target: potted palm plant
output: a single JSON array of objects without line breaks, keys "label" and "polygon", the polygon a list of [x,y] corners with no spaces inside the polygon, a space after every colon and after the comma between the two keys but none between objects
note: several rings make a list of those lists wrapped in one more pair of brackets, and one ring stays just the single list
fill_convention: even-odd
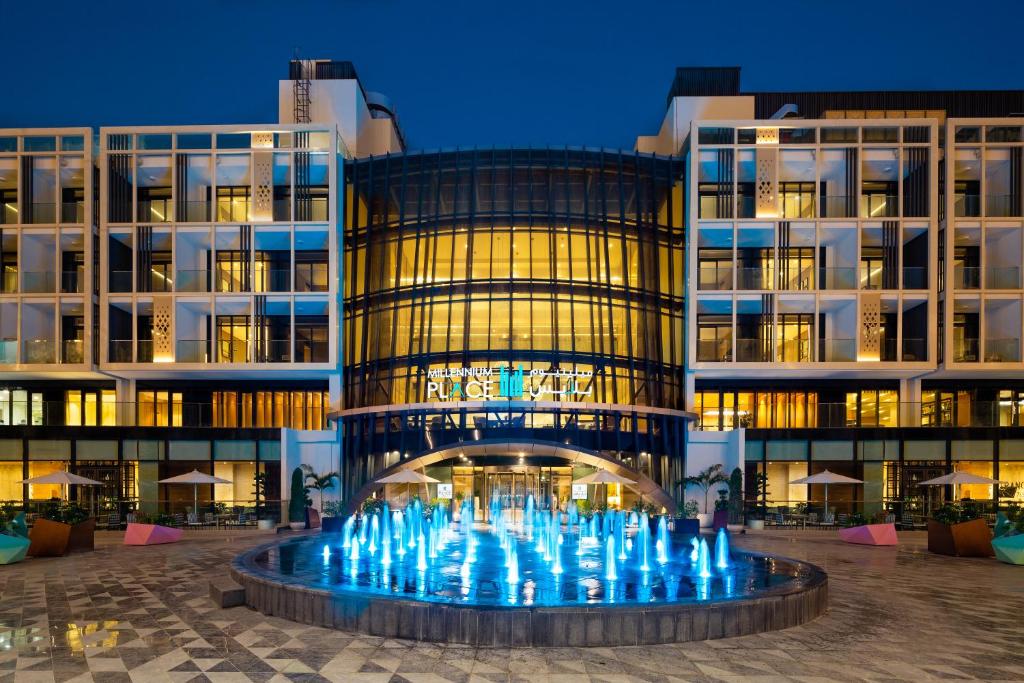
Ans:
[{"label": "potted palm plant", "polygon": [[711,466],[695,475],[685,477],[682,481],[684,489],[694,486],[700,487],[704,494],[704,501],[703,512],[698,514],[701,528],[707,528],[712,526],[713,516],[708,510],[709,505],[708,500],[708,494],[711,488],[717,484],[724,483],[728,481],[723,471],[721,464],[715,464]]},{"label": "potted palm plant", "polygon": [[[312,467],[306,464],[300,466],[304,473],[307,487],[318,491],[320,500],[319,510],[324,511],[323,495],[324,491],[334,488],[335,484],[339,476],[336,471],[320,474],[316,473]],[[321,526],[320,516],[319,512],[315,515],[307,511],[307,528],[317,528]]]}]

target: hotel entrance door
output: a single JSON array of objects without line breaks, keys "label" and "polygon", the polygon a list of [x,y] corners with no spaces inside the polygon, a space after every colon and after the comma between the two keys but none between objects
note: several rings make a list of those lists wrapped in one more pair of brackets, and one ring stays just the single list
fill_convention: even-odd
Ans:
[{"label": "hotel entrance door", "polygon": [[525,505],[528,496],[533,495],[535,502],[539,500],[539,488],[538,473],[534,470],[522,472],[509,471],[505,472],[492,472],[486,473],[486,498],[481,507],[486,521],[490,522],[490,508],[492,500],[497,500],[502,510],[512,510],[512,521],[521,522],[521,512]]}]

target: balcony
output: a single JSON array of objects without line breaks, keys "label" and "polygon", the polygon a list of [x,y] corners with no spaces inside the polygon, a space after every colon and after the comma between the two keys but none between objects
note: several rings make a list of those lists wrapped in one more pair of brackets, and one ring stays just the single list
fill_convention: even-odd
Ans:
[{"label": "balcony", "polygon": [[973,266],[962,266],[958,265],[954,266],[953,275],[954,282],[953,283],[954,289],[960,290],[971,289],[980,289],[981,276],[981,268]]},{"label": "balcony", "polygon": [[984,358],[985,362],[1020,362],[1020,340],[1015,338],[994,338],[985,340],[985,354]]},{"label": "balcony", "polygon": [[248,341],[238,340],[221,339],[216,342],[217,352],[216,363],[249,363],[252,359],[250,352],[250,345]]},{"label": "balcony", "polygon": [[255,291],[260,292],[287,292],[291,291],[291,273],[290,269],[272,269],[268,270],[257,270],[255,278],[254,287]]},{"label": "balcony", "polygon": [[857,269],[853,267],[829,267],[820,269],[824,284],[823,289],[830,290],[852,290],[857,289]]},{"label": "balcony", "polygon": [[112,339],[109,343],[109,362],[114,363],[130,363],[134,362],[134,355],[133,353],[134,343],[132,339],[122,340]]},{"label": "balcony", "polygon": [[114,270],[109,273],[108,280],[108,288],[110,293],[129,293],[133,291],[133,271],[129,270]]},{"label": "balcony", "polygon": [[5,199],[0,199],[0,225],[13,225],[19,223],[19,214],[17,201],[16,197]]},{"label": "balcony", "polygon": [[861,217],[866,218],[872,218],[895,217],[899,215],[898,199],[896,195],[884,194],[863,194],[861,198]]},{"label": "balcony", "polygon": [[83,270],[72,270],[61,272],[61,293],[82,293],[84,289],[85,276]]},{"label": "balcony", "polygon": [[701,264],[699,268],[698,289],[707,291],[722,290],[731,290],[733,285],[733,267],[730,265],[722,266]]},{"label": "balcony", "polygon": [[742,290],[772,290],[772,270],[761,268],[738,268],[738,274],[737,289]]},{"label": "balcony", "polygon": [[819,341],[819,358],[825,362],[855,362],[857,359],[856,339],[823,339]]},{"label": "balcony", "polygon": [[15,269],[4,269],[0,275],[0,293],[17,293],[19,288],[19,272]]},{"label": "balcony", "polygon": [[326,363],[330,362],[329,353],[329,342],[320,340],[309,340],[297,339],[295,346],[295,362],[300,363]]},{"label": "balcony", "polygon": [[953,350],[953,362],[959,363],[978,362],[980,357],[979,350],[979,340],[975,338],[954,339]]},{"label": "balcony", "polygon": [[748,339],[741,338],[736,340],[736,360],[739,362],[773,362],[771,351],[770,344],[767,340],[761,339]]},{"label": "balcony", "polygon": [[153,362],[154,354],[153,340],[138,340],[136,343],[136,362]]},{"label": "balcony", "polygon": [[[327,264],[314,264],[323,267],[312,272],[307,269],[296,267],[295,274],[295,286],[294,291],[299,292],[325,292],[329,290],[328,276],[327,278],[328,269]],[[305,266],[310,264],[301,264]]]},{"label": "balcony", "polygon": [[180,270],[176,271],[174,287],[177,292],[205,293],[210,291],[210,272],[205,269],[200,270]]},{"label": "balcony", "polygon": [[37,339],[33,340],[28,340],[23,343],[23,362],[29,364],[52,364],[56,363],[56,344],[54,340],[42,339]]},{"label": "balcony", "polygon": [[173,292],[173,283],[171,267],[169,263],[154,263],[151,267],[148,276],[148,292],[165,293]]},{"label": "balcony", "polygon": [[989,289],[1020,289],[1020,268],[1016,266],[990,266],[985,269],[985,286]]},{"label": "balcony", "polygon": [[287,222],[291,221],[291,199],[278,199],[273,201],[273,212],[272,217],[274,222]]},{"label": "balcony", "polygon": [[805,363],[814,362],[814,357],[813,353],[814,349],[812,342],[804,339],[793,339],[787,340],[781,339],[777,345],[777,358],[778,362],[794,363]]},{"label": "balcony", "polygon": [[755,198],[749,195],[739,194],[737,200],[738,218],[744,219],[747,218],[756,218],[756,205]]},{"label": "balcony", "polygon": [[31,206],[31,219],[26,223],[37,224],[56,224],[57,204],[53,202],[44,202],[42,203],[33,203]]},{"label": "balcony", "polygon": [[923,290],[928,288],[928,277],[927,268],[914,266],[903,267],[903,289]]},{"label": "balcony", "polygon": [[981,214],[981,208],[980,195],[976,194],[967,194],[959,193],[954,196],[954,217],[979,217]]},{"label": "balcony", "polygon": [[292,361],[291,339],[281,339],[279,340],[270,340],[266,341],[266,351],[265,362],[272,363],[288,363]]},{"label": "balcony", "polygon": [[811,266],[795,272],[780,271],[779,277],[780,279],[779,288],[783,290],[796,291],[808,291],[814,289],[814,268]]},{"label": "balcony", "polygon": [[728,338],[724,339],[709,339],[697,341],[697,362],[729,362],[731,359],[731,339]]},{"label": "balcony", "polygon": [[849,209],[850,197],[846,196],[826,196],[821,198],[820,204],[821,212],[821,218],[852,218],[852,213]]},{"label": "balcony", "polygon": [[914,338],[904,337],[902,340],[902,351],[901,362],[924,362],[928,360],[927,340],[922,338]]},{"label": "balcony", "polygon": [[211,202],[204,200],[202,201],[187,201],[179,203],[179,207],[184,211],[184,216],[178,216],[178,222],[210,222],[210,212]]},{"label": "balcony", "polygon": [[14,339],[5,339],[0,341],[0,364],[14,364],[18,363],[18,341]]},{"label": "balcony", "polygon": [[137,218],[140,223],[157,223],[170,222],[174,221],[174,204],[172,200],[168,198],[161,198],[159,199],[139,199],[137,205]]},{"label": "balcony", "polygon": [[24,271],[22,279],[22,291],[26,293],[56,293],[57,289],[56,285],[57,279],[56,273],[52,271]]},{"label": "balcony", "polygon": [[1013,196],[1008,194],[999,194],[995,195],[986,195],[985,200],[985,217],[1018,217],[1021,215],[1020,204],[1014,207]]},{"label": "balcony", "polygon": [[230,200],[223,198],[219,198],[217,202],[217,209],[216,222],[223,222],[246,223],[249,219],[249,200],[247,196],[243,198],[231,198]]},{"label": "balcony", "polygon": [[175,362],[180,363],[207,363],[211,362],[209,340],[178,340],[176,343],[176,349]]},{"label": "balcony", "polygon": [[80,224],[85,223],[85,217],[84,202],[79,201],[73,202],[64,202],[61,206],[61,223]]},{"label": "balcony", "polygon": [[62,349],[61,362],[67,364],[79,364],[83,363],[85,359],[84,350],[84,340],[79,339],[75,340],[62,340]]}]

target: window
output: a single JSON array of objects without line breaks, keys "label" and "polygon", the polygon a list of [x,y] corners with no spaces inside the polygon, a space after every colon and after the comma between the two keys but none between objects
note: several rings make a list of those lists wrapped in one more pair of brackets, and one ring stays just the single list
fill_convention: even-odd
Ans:
[{"label": "window", "polygon": [[246,186],[217,186],[217,222],[244,222],[248,220],[249,211],[250,187]]},{"label": "window", "polygon": [[65,395],[65,426],[112,426],[116,424],[116,392],[112,390],[66,390]]},{"label": "window", "polygon": [[216,317],[217,347],[217,362],[236,363],[249,362],[249,316],[243,315],[222,315]]},{"label": "window", "polygon": [[249,265],[242,251],[217,251],[216,256],[216,270],[215,277],[216,291],[223,292],[240,292],[249,291],[250,287],[249,278]]},{"label": "window", "polygon": [[177,427],[182,426],[182,393],[165,391],[139,391],[137,397],[137,418],[139,426],[170,426]]}]

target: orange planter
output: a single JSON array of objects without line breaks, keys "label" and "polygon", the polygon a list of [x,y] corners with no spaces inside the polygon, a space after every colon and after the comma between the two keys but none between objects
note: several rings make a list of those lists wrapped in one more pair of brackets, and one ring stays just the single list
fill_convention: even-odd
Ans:
[{"label": "orange planter", "polygon": [[69,552],[90,551],[94,549],[95,519],[91,518],[80,523],[73,525],[38,518],[29,532],[30,544],[27,554],[34,557],[51,557],[64,555]]},{"label": "orange planter", "polygon": [[949,525],[928,519],[928,548],[930,552],[952,556],[967,557],[990,557],[994,555],[991,542],[992,535],[984,519],[977,519],[966,522]]}]

